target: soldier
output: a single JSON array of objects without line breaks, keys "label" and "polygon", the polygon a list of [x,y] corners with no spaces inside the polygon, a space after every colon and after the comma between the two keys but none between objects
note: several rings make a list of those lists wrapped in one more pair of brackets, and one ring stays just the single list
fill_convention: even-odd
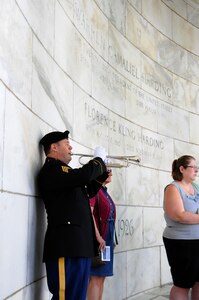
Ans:
[{"label": "soldier", "polygon": [[69,131],[61,132],[55,131],[47,134],[41,139],[40,144],[43,145],[46,156],[46,160],[39,173],[38,180],[38,187],[45,205],[48,223],[45,237],[43,259],[46,265],[47,279],[49,290],[53,295],[52,300],[64,299],[71,300],[85,300],[90,270],[90,264],[91,258],[97,254],[97,243],[95,237],[95,233],[91,211],[89,203],[89,197],[93,197],[98,191],[108,176],[104,161],[106,157],[106,152],[104,148],[100,147],[95,151],[96,157],[80,168],[73,169],[68,165],[71,160],[71,154],[72,147],[68,139]]}]

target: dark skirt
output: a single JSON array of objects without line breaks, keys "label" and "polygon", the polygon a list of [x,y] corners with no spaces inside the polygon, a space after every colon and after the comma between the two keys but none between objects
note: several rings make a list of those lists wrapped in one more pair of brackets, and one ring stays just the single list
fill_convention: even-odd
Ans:
[{"label": "dark skirt", "polygon": [[113,267],[114,249],[114,221],[108,221],[108,227],[106,237],[106,246],[110,246],[110,261],[106,261],[105,265],[95,268],[91,268],[90,276],[103,276],[101,277],[113,276]]}]

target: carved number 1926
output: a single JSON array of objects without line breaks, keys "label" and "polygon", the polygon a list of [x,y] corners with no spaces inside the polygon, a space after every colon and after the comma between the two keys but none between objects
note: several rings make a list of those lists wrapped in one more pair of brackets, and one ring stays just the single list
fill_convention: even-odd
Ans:
[{"label": "carved number 1926", "polygon": [[127,236],[132,236],[134,232],[133,221],[133,219],[118,219],[118,230],[117,228],[118,233],[118,237]]}]

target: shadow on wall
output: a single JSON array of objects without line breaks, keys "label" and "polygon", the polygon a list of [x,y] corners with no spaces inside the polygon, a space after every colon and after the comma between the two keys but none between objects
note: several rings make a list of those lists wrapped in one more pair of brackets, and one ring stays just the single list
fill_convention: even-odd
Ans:
[{"label": "shadow on wall", "polygon": [[39,195],[37,184],[37,178],[39,170],[42,164],[42,149],[39,149],[40,153],[40,158],[39,165],[34,173],[35,191],[36,196],[31,198],[29,202],[29,224],[28,251],[27,264],[28,266],[27,283],[30,286],[26,290],[26,294],[23,299],[30,300],[44,300],[44,295],[46,287],[47,286],[43,284],[47,282],[45,276],[46,274],[45,269],[45,265],[42,260],[43,260],[43,246],[46,227],[46,217],[45,208],[42,200]]},{"label": "shadow on wall", "polygon": [[33,215],[35,215],[35,219],[31,219],[32,226],[30,226],[30,232],[29,255],[30,259],[28,258],[30,265],[29,274],[27,274],[31,276],[31,293],[27,299],[28,300],[44,300],[43,294],[44,290],[43,281],[46,280],[45,275],[45,266],[42,261],[43,255],[43,244],[45,232],[46,224],[46,219],[44,206],[40,197],[35,199],[34,211]]}]

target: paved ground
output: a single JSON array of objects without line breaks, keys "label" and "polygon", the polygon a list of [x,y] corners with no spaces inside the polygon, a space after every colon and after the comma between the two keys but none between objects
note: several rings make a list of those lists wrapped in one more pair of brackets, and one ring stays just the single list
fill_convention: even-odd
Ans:
[{"label": "paved ground", "polygon": [[144,294],[138,296],[134,296],[131,300],[163,300],[168,300],[169,298],[169,294],[171,286],[169,285],[168,285],[161,288],[157,288],[144,293]]}]

